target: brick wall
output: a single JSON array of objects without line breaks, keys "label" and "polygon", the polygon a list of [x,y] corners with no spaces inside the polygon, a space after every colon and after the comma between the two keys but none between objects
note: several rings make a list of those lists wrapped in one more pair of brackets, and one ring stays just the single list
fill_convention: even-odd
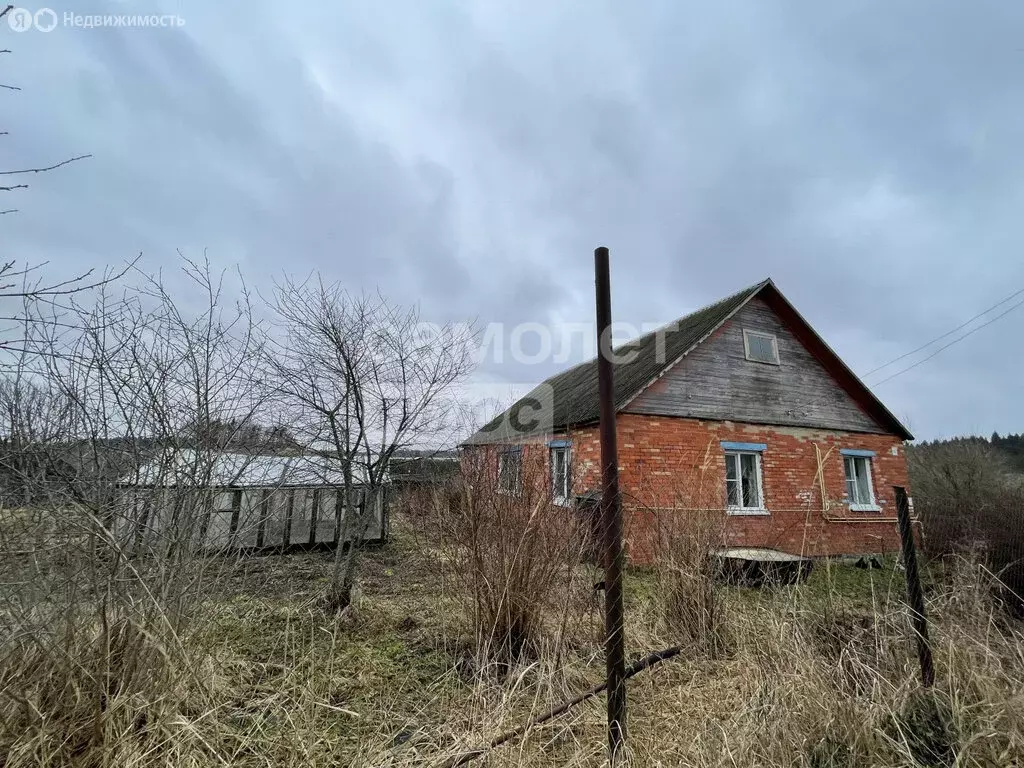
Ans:
[{"label": "brick wall", "polygon": [[[618,414],[618,442],[627,549],[631,563],[649,563],[654,557],[659,526],[697,510],[722,510],[724,545],[766,547],[807,555],[875,553],[899,549],[892,485],[908,486],[903,442],[895,436],[744,424],[630,414]],[[721,441],[767,444],[762,456],[764,505],[770,514],[759,516],[725,514],[725,460]],[[845,476],[841,449],[873,450],[872,479],[880,512],[852,512],[845,500]],[[600,451],[597,427],[587,427],[562,436],[572,440],[573,487],[576,494],[600,487]],[[533,482],[550,483],[548,463],[544,459],[548,437],[537,437],[524,441],[524,464],[540,475]]]}]

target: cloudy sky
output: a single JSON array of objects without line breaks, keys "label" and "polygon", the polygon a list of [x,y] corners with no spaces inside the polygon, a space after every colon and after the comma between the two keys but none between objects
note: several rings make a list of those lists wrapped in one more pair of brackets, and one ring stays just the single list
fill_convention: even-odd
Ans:
[{"label": "cloudy sky", "polygon": [[[241,269],[257,287],[285,272],[300,276],[314,269],[354,289],[378,287],[399,302],[419,301],[427,318],[557,327],[593,320],[593,247],[612,248],[614,316],[635,325],[665,322],[769,275],[853,368],[862,374],[952,328],[1024,286],[1024,4],[1017,2],[696,3],[561,0],[553,3],[437,0],[303,3],[100,1],[49,7],[78,14],[178,14],[184,27],[87,29],[61,25],[49,32],[0,30],[3,81],[23,89],[0,91],[0,168],[44,165],[84,152],[93,158],[32,179],[0,226],[3,258],[49,263],[55,272],[120,263],[140,252],[148,269],[174,264],[176,249]],[[920,439],[967,432],[1024,431],[1023,307],[910,371],[878,385],[876,392]],[[553,361],[526,367],[490,359],[476,380],[513,391],[565,366]],[[928,350],[866,378],[871,385],[927,354]]]}]

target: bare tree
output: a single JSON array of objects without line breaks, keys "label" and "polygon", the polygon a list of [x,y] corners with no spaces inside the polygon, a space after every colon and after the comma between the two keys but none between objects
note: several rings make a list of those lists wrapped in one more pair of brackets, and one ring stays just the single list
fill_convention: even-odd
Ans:
[{"label": "bare tree", "polygon": [[47,476],[55,469],[51,462],[53,449],[66,437],[72,416],[72,403],[60,392],[55,390],[44,381],[37,382],[16,372],[0,376],[0,493],[5,504],[29,506],[46,491]]},{"label": "bare tree", "polygon": [[[187,303],[173,296],[160,277],[141,274],[122,292],[100,287],[92,304],[32,305],[24,323],[25,344],[20,352],[0,351],[10,362],[0,392],[4,421],[0,428],[8,449],[1,456],[12,467],[26,466],[25,453],[39,457],[48,474],[22,473],[31,493],[31,506],[12,509],[0,503],[0,583],[0,611],[6,631],[0,639],[0,666],[19,679],[12,687],[23,690],[25,716],[14,727],[41,734],[41,722],[73,722],[77,736],[55,739],[42,762],[67,763],[86,751],[103,752],[103,720],[122,703],[198,679],[188,643],[214,571],[233,566],[228,558],[196,557],[212,507],[211,475],[219,450],[260,415],[262,337],[243,289],[237,301],[208,264],[183,262],[189,286]],[[155,479],[138,499],[132,478]],[[211,437],[206,443],[196,440],[197,432]]]},{"label": "bare tree", "polygon": [[338,463],[343,473],[345,508],[327,604],[329,610],[342,611],[351,603],[357,570],[359,547],[374,516],[370,507],[387,484],[389,462],[398,448],[428,444],[443,439],[454,426],[455,406],[454,387],[471,372],[474,332],[469,324],[423,324],[417,308],[401,308],[379,295],[356,295],[316,278],[299,283],[287,279],[277,286],[271,306],[282,325],[282,332],[267,361],[276,395],[301,441],[325,451]]},{"label": "bare tree", "polygon": [[[200,298],[198,309],[186,311],[164,286],[161,278],[139,274],[142,282],[125,296],[111,296],[103,290],[93,308],[79,309],[68,324],[66,312],[50,324],[46,374],[75,404],[74,436],[93,455],[80,457],[98,472],[104,462],[105,447],[115,442],[135,454],[127,465],[137,467],[157,453],[178,462],[186,449],[195,465],[188,468],[188,484],[200,488],[208,486],[211,456],[233,444],[239,433],[255,420],[261,400],[257,362],[262,352],[262,331],[255,322],[244,284],[240,299],[232,301],[224,297],[224,275],[214,275],[208,262],[199,263],[183,259],[183,270],[193,302]],[[68,334],[66,327],[82,329]]]},{"label": "bare tree", "polygon": [[1006,485],[1009,478],[1009,467],[1005,457],[984,440],[959,440],[908,447],[907,454],[915,497],[944,498],[965,507],[977,504]]},{"label": "bare tree", "polygon": [[[226,300],[221,278],[213,274],[208,265],[184,261],[185,274],[191,283],[190,304],[201,294],[206,299],[195,311],[185,311],[158,278],[137,273],[141,281],[118,296],[101,289],[91,307],[74,305],[57,312],[51,305],[25,319],[26,344],[0,387],[0,400],[5,414],[3,469],[19,478],[33,502],[33,512],[47,527],[112,552],[110,578],[126,566],[126,557],[143,549],[151,556],[187,561],[202,542],[201,530],[212,506],[210,477],[216,456],[257,416],[262,401],[258,372],[262,337],[244,293],[238,303]],[[147,498],[143,505],[127,504],[119,486],[155,464],[169,479],[164,490]],[[196,428],[224,443],[196,440]]]}]

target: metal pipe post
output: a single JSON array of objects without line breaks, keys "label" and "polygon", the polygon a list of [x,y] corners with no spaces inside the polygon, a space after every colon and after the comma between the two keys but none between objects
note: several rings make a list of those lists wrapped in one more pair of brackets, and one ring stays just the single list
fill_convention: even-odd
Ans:
[{"label": "metal pipe post", "polygon": [[605,596],[607,699],[608,732],[610,760],[613,767],[620,756],[626,735],[626,696],[623,622],[624,618],[622,573],[623,569],[621,496],[619,491],[611,316],[609,252],[604,246],[595,250],[597,331],[598,335],[598,368],[600,435],[602,475],[603,564],[605,569]]}]

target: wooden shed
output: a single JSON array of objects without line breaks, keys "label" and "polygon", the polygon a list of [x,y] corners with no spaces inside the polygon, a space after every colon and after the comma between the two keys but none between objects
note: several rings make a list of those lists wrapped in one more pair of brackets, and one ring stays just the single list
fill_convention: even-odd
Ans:
[{"label": "wooden shed", "polygon": [[361,541],[381,544],[386,538],[387,522],[384,487],[370,493],[358,472],[350,503],[362,513],[347,527],[343,469],[338,461],[321,455],[264,455],[186,450],[161,454],[118,483],[119,501],[115,525],[119,539],[134,549],[146,549],[186,538],[201,550],[254,550],[337,545],[344,529],[348,541],[359,534],[351,530],[359,519],[367,522]]}]

